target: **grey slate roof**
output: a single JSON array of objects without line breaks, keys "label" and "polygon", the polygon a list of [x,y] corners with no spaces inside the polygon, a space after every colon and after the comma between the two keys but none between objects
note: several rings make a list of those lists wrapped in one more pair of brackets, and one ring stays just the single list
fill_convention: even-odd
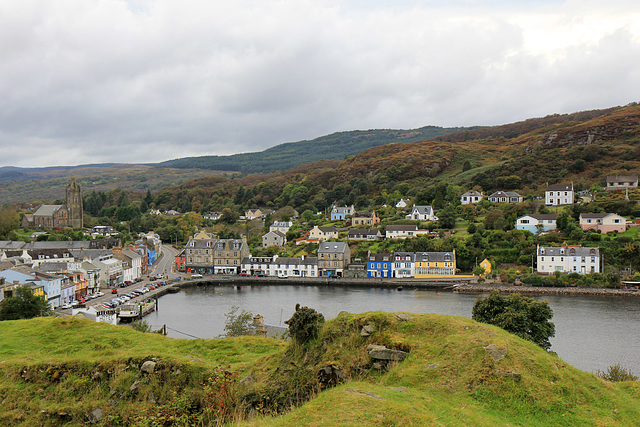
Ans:
[{"label": "grey slate roof", "polygon": [[606,181],[607,182],[634,182],[638,181],[638,176],[607,176]]},{"label": "grey slate roof", "polygon": [[347,244],[344,242],[323,242],[319,244],[318,253],[322,252],[325,253],[345,253]]},{"label": "grey slate roof", "polygon": [[[415,262],[442,262],[446,260],[451,261],[451,262],[455,260],[455,255],[451,252],[416,252],[415,257],[416,255]],[[446,258],[450,258],[447,260]]]},{"label": "grey slate roof", "polygon": [[549,185],[546,189],[546,191],[573,191],[573,185],[572,183],[570,184],[561,184]]},{"label": "grey slate roof", "polygon": [[336,227],[332,226],[327,226],[325,227],[318,227],[319,230],[325,233],[337,233],[338,231],[338,229]]},{"label": "grey slate roof", "polygon": [[8,240],[10,241],[0,241],[0,249],[13,250],[15,250],[22,249],[25,245],[26,247],[26,243],[22,241],[12,241]]},{"label": "grey slate roof", "polygon": [[599,247],[562,246],[564,247],[545,247],[539,246],[537,252],[538,257],[539,256],[599,256]]},{"label": "grey slate roof", "polygon": [[427,215],[432,214],[433,210],[432,206],[426,205],[414,205],[412,208],[412,213],[417,210],[420,214]]},{"label": "grey slate roof", "polygon": [[529,215],[524,215],[518,219],[525,217],[530,217],[539,220],[557,220],[558,216],[558,214],[527,214]]},{"label": "grey slate roof", "polygon": [[416,224],[412,225],[389,225],[386,227],[386,231],[415,231],[418,229]]},{"label": "grey slate roof", "polygon": [[368,256],[368,261],[373,262],[391,262],[392,260],[392,254],[390,253],[373,253]]},{"label": "grey slate roof", "polygon": [[63,205],[41,205],[36,211],[33,215],[36,216],[52,216],[54,212],[55,212],[60,209]]}]

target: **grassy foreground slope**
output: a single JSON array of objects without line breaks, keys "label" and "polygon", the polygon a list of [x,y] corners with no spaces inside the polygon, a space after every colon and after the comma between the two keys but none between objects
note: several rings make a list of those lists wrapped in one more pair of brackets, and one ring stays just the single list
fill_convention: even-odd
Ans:
[{"label": "grassy foreground slope", "polygon": [[[315,425],[421,425],[550,425],[601,426],[636,425],[640,415],[640,382],[609,383],[592,374],[578,370],[532,344],[499,329],[464,318],[425,314],[411,314],[409,319],[393,314],[375,312],[355,315],[343,313],[327,323],[316,340],[304,346],[251,337],[222,340],[178,340],[78,319],[41,319],[0,323],[0,425],[81,425],[87,422],[87,414],[99,407],[104,415],[98,425],[157,425],[149,414],[166,413],[175,402],[202,401],[202,394],[212,390],[211,375],[220,364],[238,373],[233,399],[234,406],[233,425]],[[381,370],[373,367],[366,347],[371,343],[410,352],[404,361]],[[323,386],[316,373],[328,365],[340,371],[345,379],[336,387]],[[139,370],[140,362],[154,358],[158,365],[154,373],[143,376]],[[484,348],[492,345],[507,354],[498,361]],[[295,401],[294,395],[309,400],[291,411],[287,402]],[[374,329],[370,336],[363,337],[360,330],[367,325]],[[184,421],[203,406],[191,405]],[[167,425],[204,425],[182,423],[173,418]]]}]

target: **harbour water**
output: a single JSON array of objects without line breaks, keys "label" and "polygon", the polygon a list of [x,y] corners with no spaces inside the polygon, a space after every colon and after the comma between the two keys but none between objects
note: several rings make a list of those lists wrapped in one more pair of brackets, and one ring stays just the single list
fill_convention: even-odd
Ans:
[{"label": "harbour water", "polygon": [[[293,314],[296,303],[314,308],[330,320],[342,311],[357,313],[369,311],[432,313],[466,317],[470,318],[477,295],[438,291],[382,289],[378,288],[280,285],[276,286],[208,286],[186,288],[175,294],[168,294],[160,298],[158,309],[144,319],[156,329],[166,324],[169,336],[176,338],[214,338],[223,335],[226,316],[233,306],[263,316],[266,324],[281,325]],[[553,351],[570,364],[585,371],[605,370],[616,362],[640,377],[640,298],[630,298],[594,296],[546,296],[538,298],[548,301],[554,313],[553,320],[557,334],[551,339]]]}]

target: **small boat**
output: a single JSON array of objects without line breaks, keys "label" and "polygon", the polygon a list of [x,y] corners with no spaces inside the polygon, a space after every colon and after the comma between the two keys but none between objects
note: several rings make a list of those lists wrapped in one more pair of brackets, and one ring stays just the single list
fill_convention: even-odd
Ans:
[{"label": "small boat", "polygon": [[119,320],[124,323],[134,321],[132,320],[140,319],[151,312],[155,310],[155,302],[153,300],[143,303],[133,303],[125,304],[121,306],[117,315]]}]

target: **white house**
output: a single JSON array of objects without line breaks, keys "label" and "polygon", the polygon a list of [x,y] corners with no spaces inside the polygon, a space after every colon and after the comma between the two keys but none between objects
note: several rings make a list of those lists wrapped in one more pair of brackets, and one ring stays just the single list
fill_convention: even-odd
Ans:
[{"label": "white house", "polygon": [[556,206],[574,204],[574,196],[573,183],[569,184],[548,185],[546,189],[545,194],[545,205],[550,206]]},{"label": "white house", "polygon": [[600,257],[599,248],[595,247],[568,246],[554,247],[542,247],[538,245],[537,250],[537,272],[544,274],[552,274],[556,271],[563,273],[570,273],[587,274],[600,272]]},{"label": "white house", "polygon": [[242,273],[253,276],[282,277],[280,278],[291,277],[318,277],[318,266],[317,257],[281,257],[275,255],[272,257],[245,257],[242,261]]},{"label": "white house", "polygon": [[396,208],[401,208],[401,209],[406,207],[407,205],[406,201],[405,200],[401,198],[399,202],[396,203]]},{"label": "white house", "polygon": [[476,203],[482,200],[483,200],[483,194],[482,192],[474,191],[470,191],[463,193],[460,199],[462,205]]},{"label": "white house", "polygon": [[385,233],[385,237],[388,239],[400,238],[403,239],[409,237],[413,237],[417,236],[421,234],[427,234],[430,232],[425,229],[418,229],[416,225],[387,225]]},{"label": "white house", "polygon": [[316,240],[320,242],[326,241],[330,239],[338,239],[338,229],[332,226],[326,227],[322,227],[314,226],[309,233],[309,240]]},{"label": "white house", "polygon": [[392,273],[393,277],[400,278],[411,278],[415,276],[415,253],[411,252],[394,252],[392,260]]},{"label": "white house", "polygon": [[419,206],[413,205],[412,209],[410,214],[406,215],[406,219],[416,220],[423,221],[434,221],[438,219],[435,215],[432,206]]},{"label": "white house", "polygon": [[284,234],[286,234],[289,230],[292,227],[293,223],[292,221],[276,221],[271,224],[271,225],[269,229],[271,231],[278,231]]},{"label": "white house", "polygon": [[487,199],[492,203],[519,203],[523,201],[523,197],[515,192],[511,192],[497,191],[490,195]]},{"label": "white house", "polygon": [[557,227],[556,222],[558,215],[556,214],[530,214],[532,215],[527,215],[517,218],[515,228],[519,230],[526,230],[535,234],[542,231],[546,231],[555,230]]}]

